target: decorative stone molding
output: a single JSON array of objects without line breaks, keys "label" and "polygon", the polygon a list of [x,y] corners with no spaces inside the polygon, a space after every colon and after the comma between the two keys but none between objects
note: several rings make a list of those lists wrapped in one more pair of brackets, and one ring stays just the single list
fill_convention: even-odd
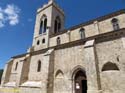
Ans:
[{"label": "decorative stone molding", "polygon": [[50,49],[43,55],[46,56],[47,56],[51,54],[54,50],[55,49]]},{"label": "decorative stone molding", "polygon": [[90,47],[94,45],[95,40],[90,40],[86,42],[84,46],[84,48]]}]

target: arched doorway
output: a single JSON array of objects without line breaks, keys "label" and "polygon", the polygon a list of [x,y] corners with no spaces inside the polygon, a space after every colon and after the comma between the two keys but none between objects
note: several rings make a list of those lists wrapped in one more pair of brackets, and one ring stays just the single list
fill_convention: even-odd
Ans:
[{"label": "arched doorway", "polygon": [[87,81],[85,72],[82,71],[82,70],[78,70],[80,71],[77,71],[74,77],[74,85],[75,93],[87,93]]}]

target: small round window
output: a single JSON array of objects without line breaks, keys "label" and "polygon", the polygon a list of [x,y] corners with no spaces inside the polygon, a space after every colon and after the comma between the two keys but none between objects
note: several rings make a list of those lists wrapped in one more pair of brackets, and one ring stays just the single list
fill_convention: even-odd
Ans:
[{"label": "small round window", "polygon": [[40,43],[39,39],[37,42],[37,45],[41,44]]},{"label": "small round window", "polygon": [[45,39],[44,40],[43,38],[42,43],[45,43]]}]

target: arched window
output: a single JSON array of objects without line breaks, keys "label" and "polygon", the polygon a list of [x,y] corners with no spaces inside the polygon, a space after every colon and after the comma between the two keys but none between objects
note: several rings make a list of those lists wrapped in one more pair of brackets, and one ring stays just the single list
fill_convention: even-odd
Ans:
[{"label": "arched window", "polygon": [[42,41],[43,45],[45,42],[45,37]]},{"label": "arched window", "polygon": [[118,66],[114,63],[110,62],[106,62],[108,63],[104,64],[103,68],[102,66],[102,71],[104,71],[115,70],[119,70]]},{"label": "arched window", "polygon": [[61,29],[61,20],[59,16],[57,16],[55,20],[54,27],[54,32],[56,33],[60,31]]},{"label": "arched window", "polygon": [[41,44],[40,43],[39,39],[37,42],[37,45]]},{"label": "arched window", "polygon": [[119,28],[119,24],[118,19],[114,18],[111,20],[112,24],[114,30],[118,30]]},{"label": "arched window", "polygon": [[40,72],[41,70],[41,61],[39,59],[38,63],[37,72]]},{"label": "arched window", "polygon": [[57,37],[57,44],[58,46],[61,42],[60,37]]},{"label": "arched window", "polygon": [[83,28],[81,28],[79,32],[80,34],[80,38],[83,39],[85,38],[85,29]]},{"label": "arched window", "polygon": [[40,27],[40,29],[39,34],[46,33],[47,25],[47,19],[46,15],[44,15],[41,20]]},{"label": "arched window", "polygon": [[18,61],[15,66],[15,70],[16,72],[18,65]]}]

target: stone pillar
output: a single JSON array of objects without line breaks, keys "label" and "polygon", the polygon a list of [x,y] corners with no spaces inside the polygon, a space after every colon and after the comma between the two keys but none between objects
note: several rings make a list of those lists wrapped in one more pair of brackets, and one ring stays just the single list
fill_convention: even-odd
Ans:
[{"label": "stone pillar", "polygon": [[29,67],[30,65],[31,55],[29,54],[28,53],[22,63],[22,70],[20,72],[20,78],[19,85],[20,85],[25,82],[28,81]]},{"label": "stone pillar", "polygon": [[49,61],[48,74],[48,78],[47,89],[47,93],[53,93],[53,89],[54,85],[53,82],[54,84],[54,49],[51,50],[50,51],[49,49],[50,53],[48,53],[49,57]]},{"label": "stone pillar", "polygon": [[2,85],[3,87],[5,83],[9,82],[9,80],[11,72],[13,62],[12,58],[5,66],[4,71],[2,77],[1,87]]},{"label": "stone pillar", "polygon": [[[31,56],[28,54],[23,59],[19,61],[20,62],[20,66],[19,66],[20,69],[19,70],[17,75],[17,81],[16,81],[16,85],[18,87],[21,85],[21,83],[23,83],[24,81],[22,80],[22,77],[24,74],[28,74],[28,73],[26,73],[27,71],[26,70],[28,70],[28,67],[26,67],[24,68],[24,64],[25,66],[28,65],[26,64],[27,62],[26,62],[26,59]],[[29,63],[29,62],[28,62]],[[24,71],[25,70],[25,71]],[[28,75],[27,76],[28,76]]]},{"label": "stone pillar", "polygon": [[6,81],[5,76],[6,76],[8,64],[6,64],[4,69],[3,74],[1,80],[1,86],[3,86],[5,81]]},{"label": "stone pillar", "polygon": [[98,21],[94,21],[94,24],[93,22],[96,32],[96,34],[99,34],[100,32],[99,24]]},{"label": "stone pillar", "polygon": [[87,41],[84,46],[85,52],[85,56],[86,68],[87,82],[88,88],[88,92],[86,93],[100,93],[99,88],[98,79],[97,68],[96,57],[94,47],[94,41],[96,40],[89,40],[91,41]]},{"label": "stone pillar", "polygon": [[125,37],[122,37],[121,40],[122,40],[123,48],[125,48]]}]

